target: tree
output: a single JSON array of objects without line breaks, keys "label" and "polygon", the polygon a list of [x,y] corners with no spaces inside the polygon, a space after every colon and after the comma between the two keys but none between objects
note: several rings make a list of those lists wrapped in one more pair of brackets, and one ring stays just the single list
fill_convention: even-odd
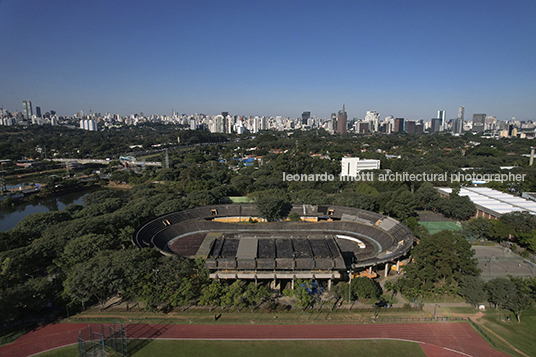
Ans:
[{"label": "tree", "polygon": [[416,202],[413,194],[405,189],[401,187],[391,199],[388,203],[385,208],[385,212],[389,215],[397,219],[402,220],[406,219],[411,216],[415,215]]},{"label": "tree", "polygon": [[384,290],[391,293],[391,296],[390,300],[392,300],[399,290],[399,287],[397,283],[389,280],[385,282],[384,286]]},{"label": "tree", "polygon": [[453,217],[459,220],[466,220],[473,216],[476,212],[476,207],[472,201],[470,200],[468,196],[458,196],[457,195],[449,197],[446,212],[448,216]]},{"label": "tree", "polygon": [[293,293],[296,298],[296,306],[305,309],[314,304],[314,299],[312,291],[313,287],[312,280],[307,280],[297,279]]},{"label": "tree", "polygon": [[259,211],[260,215],[268,221],[273,221],[281,218],[285,216],[288,209],[288,202],[284,199],[280,197],[271,197],[265,196],[263,197],[259,197],[256,202],[258,211]]},{"label": "tree", "polygon": [[520,322],[521,313],[533,307],[534,303],[534,297],[533,299],[535,288],[534,283],[534,279],[528,278],[524,279],[510,276],[510,280],[515,284],[517,290],[514,296],[509,298],[505,306],[508,309],[513,312],[516,317],[517,321]]},{"label": "tree", "polygon": [[266,287],[262,285],[257,285],[251,282],[247,287],[246,291],[244,295],[244,300],[246,304],[251,307],[257,306],[272,295]]},{"label": "tree", "polygon": [[488,293],[488,300],[490,305],[494,305],[495,308],[501,307],[505,308],[509,300],[516,294],[517,290],[515,285],[510,279],[504,278],[495,278],[486,283],[486,289]]},{"label": "tree", "polygon": [[425,210],[429,210],[433,209],[437,207],[437,203],[440,199],[440,195],[430,182],[425,182],[416,190],[415,195],[416,199],[419,203]]},{"label": "tree", "polygon": [[243,281],[238,279],[229,286],[227,288],[221,299],[220,305],[223,307],[233,307],[240,308],[244,306],[245,304],[244,298],[244,294],[246,290],[246,283]]},{"label": "tree", "polygon": [[242,175],[238,175],[240,176],[236,176],[231,179],[231,185],[238,191],[240,195],[246,195],[249,191],[249,187],[253,184],[254,180],[250,176]]},{"label": "tree", "polygon": [[221,304],[221,300],[222,296],[226,293],[226,288],[220,281],[214,280],[208,285],[203,287],[201,293],[199,305],[209,306],[211,311],[214,306],[217,306]]},{"label": "tree", "polygon": [[516,234],[523,233],[530,233],[531,231],[536,229],[536,216],[533,215],[525,211],[519,212],[513,212],[502,215],[500,219],[501,222],[514,228]]},{"label": "tree", "polygon": [[70,273],[64,283],[65,293],[70,298],[73,303],[80,303],[83,307],[92,300],[100,303],[102,308],[109,296],[118,291],[118,281],[122,275],[120,269],[114,265],[111,255],[107,254],[102,254],[87,261],[76,265]]},{"label": "tree", "polygon": [[482,239],[486,239],[490,236],[490,232],[491,232],[494,226],[494,221],[482,217],[478,217],[468,221],[463,224],[464,229],[471,238],[475,240]]},{"label": "tree", "polygon": [[473,276],[462,276],[460,280],[460,284],[461,288],[459,292],[461,296],[465,298],[466,301],[475,307],[481,302],[485,301],[487,297],[485,288],[485,284],[481,278]]},{"label": "tree", "polygon": [[373,280],[366,277],[358,277],[353,279],[351,285],[352,295],[356,298],[376,298],[381,295],[381,287]]},{"label": "tree", "polygon": [[[437,285],[446,285],[457,284],[461,276],[467,275],[478,276],[480,272],[477,267],[479,262],[473,258],[475,252],[471,250],[471,246],[458,232],[448,231],[441,231],[429,237],[425,237],[421,238],[420,243],[412,250],[412,261],[404,268],[405,274],[404,287],[408,287],[422,289],[425,291],[430,291]],[[412,284],[407,284],[409,280]]]}]

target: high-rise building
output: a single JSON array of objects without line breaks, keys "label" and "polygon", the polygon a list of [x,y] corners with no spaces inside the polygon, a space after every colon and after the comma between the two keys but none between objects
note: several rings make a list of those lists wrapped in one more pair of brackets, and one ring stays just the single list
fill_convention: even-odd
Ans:
[{"label": "high-rise building", "polygon": [[462,118],[457,118],[453,120],[452,129],[452,133],[455,134],[462,134],[463,132],[463,122],[464,122]]},{"label": "high-rise building", "polygon": [[40,118],[41,118],[42,114],[41,116],[41,109],[38,105],[36,108],[36,116]]},{"label": "high-rise building", "polygon": [[458,118],[462,119],[463,121],[464,117],[465,108],[464,106],[460,106],[458,112]]},{"label": "high-rise building", "polygon": [[485,121],[486,114],[473,114],[473,122],[472,131],[475,132],[482,132],[484,131]]},{"label": "high-rise building", "polygon": [[347,113],[345,110],[345,106],[343,103],[343,109],[338,112],[337,119],[337,132],[342,135],[347,133]]},{"label": "high-rise building", "polygon": [[407,132],[410,134],[414,134],[415,132],[415,121],[408,121],[407,124]]},{"label": "high-rise building", "polygon": [[21,103],[23,103],[23,116],[25,120],[29,120],[32,116],[33,114],[32,105],[31,101],[27,100],[25,100]]},{"label": "high-rise building", "polygon": [[396,118],[394,122],[394,128],[393,132],[403,132],[404,130],[404,118]]},{"label": "high-rise building", "polygon": [[258,133],[259,129],[260,118],[257,115],[254,119],[253,126],[253,133]]},{"label": "high-rise building", "polygon": [[446,111],[442,110],[440,110],[439,109],[437,118],[440,119],[440,131],[441,131],[445,130],[446,124]]},{"label": "high-rise building", "polygon": [[442,122],[440,118],[432,118],[431,121],[431,132],[434,133],[441,131],[441,124]]},{"label": "high-rise building", "polygon": [[361,134],[365,134],[369,132],[369,128],[370,128],[369,124],[371,124],[368,122],[358,122],[356,126],[357,132]]},{"label": "high-rise building", "polygon": [[375,111],[367,111],[365,118],[365,121],[370,123],[370,128],[371,126],[372,131],[377,132],[380,130],[380,123],[379,125],[380,115]]},{"label": "high-rise building", "polygon": [[301,123],[302,125],[306,125],[308,124],[308,120],[310,117],[311,112],[307,111],[304,111],[302,114],[302,119]]}]

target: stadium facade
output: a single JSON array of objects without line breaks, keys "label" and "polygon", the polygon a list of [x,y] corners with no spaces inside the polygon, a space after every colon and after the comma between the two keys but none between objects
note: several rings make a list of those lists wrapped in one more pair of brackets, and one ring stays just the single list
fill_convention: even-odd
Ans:
[{"label": "stadium facade", "polygon": [[373,212],[347,207],[323,205],[293,205],[290,211],[300,216],[301,221],[286,221],[247,223],[261,220],[255,204],[229,204],[201,207],[163,215],[139,227],[134,234],[133,241],[139,248],[151,247],[167,255],[177,255],[187,258],[203,257],[206,262],[205,267],[210,270],[210,277],[216,279],[237,279],[270,280],[274,288],[279,288],[300,278],[327,282],[328,290],[333,282],[345,277],[350,273],[374,278],[382,268],[386,275],[390,269],[399,269],[400,260],[405,258],[413,245],[413,236],[411,230],[396,220]]}]

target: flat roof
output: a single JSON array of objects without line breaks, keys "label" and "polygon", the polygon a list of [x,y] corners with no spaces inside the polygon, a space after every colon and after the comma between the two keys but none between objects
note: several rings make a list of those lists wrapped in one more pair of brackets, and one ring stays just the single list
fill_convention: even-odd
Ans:
[{"label": "flat roof", "polygon": [[[471,201],[477,205],[482,207],[485,209],[496,212],[500,215],[512,212],[521,211],[526,211],[532,214],[536,215],[536,202],[531,200],[526,199],[486,187],[464,187],[460,189],[459,196],[468,196]],[[437,187],[438,192],[450,194],[453,190],[451,188]]]}]

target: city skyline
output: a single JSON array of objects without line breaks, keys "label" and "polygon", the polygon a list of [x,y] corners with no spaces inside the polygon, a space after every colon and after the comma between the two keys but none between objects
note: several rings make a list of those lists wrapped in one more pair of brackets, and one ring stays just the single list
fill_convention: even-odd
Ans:
[{"label": "city skyline", "polygon": [[456,118],[458,106],[465,106],[467,119],[478,113],[488,113],[502,120],[536,120],[536,69],[532,63],[536,50],[531,34],[536,32],[536,5],[532,0],[490,5],[485,1],[436,3],[386,1],[381,3],[341,2],[336,5],[318,2],[214,2],[108,2],[74,3],[67,1],[48,3],[8,0],[0,3],[0,79],[0,105],[11,111],[22,111],[22,100],[28,100],[47,111],[53,109],[63,116],[72,115],[80,110],[125,115],[136,113],[171,115],[172,108],[179,113],[217,114],[224,110],[234,114],[300,117],[303,111],[310,111],[312,116],[328,118],[345,104],[349,119],[365,117],[367,111],[377,111],[380,115],[429,120],[440,110],[446,110],[446,119]]}]

